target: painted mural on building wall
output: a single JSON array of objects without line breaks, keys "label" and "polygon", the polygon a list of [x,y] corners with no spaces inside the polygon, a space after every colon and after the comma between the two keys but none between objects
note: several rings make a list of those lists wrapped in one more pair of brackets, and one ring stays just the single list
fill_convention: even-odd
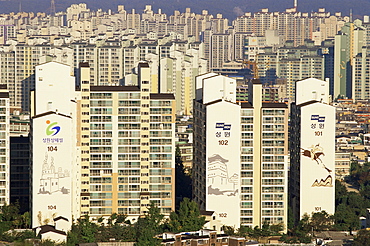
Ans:
[{"label": "painted mural on building wall", "polygon": [[[206,179],[206,211],[215,211],[217,219],[223,224],[240,226],[240,211],[239,207],[240,203],[240,139],[240,106],[229,102],[221,102],[207,107],[207,128]],[[229,112],[229,114],[220,114],[220,112]]]},{"label": "painted mural on building wall", "polygon": [[71,219],[72,172],[73,168],[72,147],[72,123],[71,118],[54,114],[33,119],[33,144],[34,148],[33,155],[33,201],[32,222],[33,226],[38,226],[40,220],[37,216],[42,216],[42,219],[51,219],[53,215],[62,216],[68,219]]},{"label": "painted mural on building wall", "polygon": [[308,149],[305,149],[301,148],[302,152],[302,155],[311,159],[311,160],[314,165],[316,164],[321,167],[325,169],[328,173],[328,175],[325,179],[321,178],[317,179],[313,182],[312,187],[332,187],[333,185],[333,179],[331,175],[332,171],[332,170],[327,167],[323,161],[321,157],[325,156],[324,149],[319,143],[315,145],[311,145]]},{"label": "painted mural on building wall", "polygon": [[45,155],[45,159],[42,166],[42,176],[41,174],[39,193],[37,194],[51,194],[56,192],[60,192],[63,194],[67,194],[71,193],[69,188],[70,182],[68,178],[70,177],[70,172],[66,169],[62,170],[64,169],[61,167],[56,167],[54,161],[54,157],[49,157],[47,153]]},{"label": "painted mural on building wall", "polygon": [[234,196],[238,195],[239,191],[238,187],[239,183],[239,176],[237,173],[233,173],[229,174],[228,169],[228,163],[229,161],[223,158],[219,154],[215,154],[208,158],[208,185],[209,183],[208,190],[208,194],[213,195],[220,196],[218,195]]},{"label": "painted mural on building wall", "polygon": [[[301,110],[302,118],[301,131],[301,165],[300,170],[301,182],[301,195],[300,212],[302,216],[305,213],[311,214],[313,212],[325,211],[330,214],[334,214],[335,194],[335,133],[335,110],[332,106],[318,102],[304,106]],[[311,194],[307,198],[305,194]],[[315,196],[315,200],[310,198]]]}]

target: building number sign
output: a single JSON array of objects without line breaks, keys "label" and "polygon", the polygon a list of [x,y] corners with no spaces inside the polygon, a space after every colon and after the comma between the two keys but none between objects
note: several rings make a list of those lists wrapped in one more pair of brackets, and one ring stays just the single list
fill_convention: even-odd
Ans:
[{"label": "building number sign", "polygon": [[323,131],[322,131],[325,127],[325,116],[315,115],[311,115],[311,126],[310,126],[313,131],[314,129],[314,136],[317,137],[323,136]]},{"label": "building number sign", "polygon": [[[217,122],[215,128],[216,128],[216,132],[215,134],[216,138],[229,138],[231,135],[231,124],[229,124]],[[219,141],[218,139],[218,144],[224,146],[229,144],[229,140],[225,139],[220,139]]]}]

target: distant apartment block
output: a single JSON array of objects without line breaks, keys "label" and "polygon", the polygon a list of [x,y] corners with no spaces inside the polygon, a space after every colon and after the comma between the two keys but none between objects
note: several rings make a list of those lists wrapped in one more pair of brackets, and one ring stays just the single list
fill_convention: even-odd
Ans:
[{"label": "distant apartment block", "polygon": [[346,176],[350,175],[351,161],[351,153],[344,153],[336,152],[335,155],[335,171],[336,179],[343,180]]},{"label": "distant apartment block", "polygon": [[7,46],[0,49],[1,73],[1,84],[8,85],[10,96],[10,106],[18,110],[29,111],[29,92],[35,87],[35,77],[34,70],[36,65],[49,61],[61,62],[70,66],[71,72],[76,78],[76,84],[79,80],[78,67],[79,62],[90,62],[90,80],[92,85],[107,86],[129,85],[133,83],[130,77],[139,61],[149,61],[151,68],[151,80],[153,84],[151,91],[155,93],[175,93],[177,102],[177,113],[189,115],[192,111],[192,101],[195,91],[193,83],[195,76],[208,71],[208,66],[203,54],[203,44],[185,41],[179,42],[170,39],[154,40],[146,40],[138,39],[134,45],[127,39],[121,42],[117,40],[102,40],[94,42],[71,42],[67,47],[50,43],[50,40],[39,41]]},{"label": "distant apartment block", "polygon": [[293,101],[295,98],[295,82],[309,77],[315,78],[323,80],[324,76],[325,61],[323,56],[320,53],[320,47],[314,45],[314,42],[306,39],[303,45],[296,47],[292,41],[287,41],[284,46],[277,48],[275,52],[271,47],[266,47],[265,52],[257,54],[256,62],[258,66],[258,73],[262,82],[265,84],[276,84],[277,78],[286,80],[285,90],[286,92],[286,99]]}]

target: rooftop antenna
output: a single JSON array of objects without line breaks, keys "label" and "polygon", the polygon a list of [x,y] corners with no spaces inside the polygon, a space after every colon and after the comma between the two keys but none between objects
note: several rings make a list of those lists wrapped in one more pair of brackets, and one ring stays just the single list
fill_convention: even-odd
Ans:
[{"label": "rooftop antenna", "polygon": [[55,16],[55,0],[51,0],[50,13],[51,16]]},{"label": "rooftop antenna", "polygon": [[22,10],[22,0],[20,0],[19,3],[19,11],[21,14]]},{"label": "rooftop antenna", "polygon": [[353,20],[352,17],[352,9],[350,9],[350,20],[351,24]]},{"label": "rooftop antenna", "polygon": [[294,8],[296,12],[297,10],[297,1],[299,0],[294,0]]}]

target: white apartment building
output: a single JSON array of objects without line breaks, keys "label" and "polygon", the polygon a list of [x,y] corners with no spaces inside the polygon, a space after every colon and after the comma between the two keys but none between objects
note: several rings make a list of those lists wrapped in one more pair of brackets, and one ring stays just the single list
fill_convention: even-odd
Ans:
[{"label": "white apartment building", "polygon": [[80,172],[76,136],[76,114],[77,104],[75,94],[75,84],[74,77],[70,75],[70,66],[54,62],[50,62],[36,66],[35,79],[35,90],[31,99],[31,115],[32,119],[31,124],[31,141],[32,145],[31,158],[32,190],[31,197],[32,227],[53,223],[53,219],[60,216],[66,219],[69,225],[65,229],[71,226],[74,219],[79,218],[80,212],[80,192],[79,188]]},{"label": "white apartment building", "polygon": [[296,223],[300,220],[305,213],[309,215],[315,212],[325,211],[329,214],[334,214],[335,210],[335,107],[329,105],[329,83],[316,79],[310,78],[300,81],[298,81],[296,85],[297,90],[295,103],[292,104],[290,128],[290,182],[289,186],[290,190],[290,202]]},{"label": "white apartment building", "polygon": [[251,227],[260,226],[266,222],[270,224],[283,224],[286,231],[287,219],[287,198],[288,194],[287,185],[287,159],[288,137],[287,133],[288,109],[285,103],[262,103],[262,86],[257,79],[249,85],[250,91],[249,102],[236,103],[236,80],[212,73],[196,77],[196,98],[194,102],[194,147],[193,170],[193,194],[195,201],[199,203],[201,210],[214,211],[221,224],[238,227],[242,225]]},{"label": "white apartment building", "polygon": [[160,209],[163,214],[168,215],[174,210],[175,202],[175,102],[173,94],[159,93],[151,93],[150,69],[148,63],[140,63],[138,69],[138,86],[90,86],[90,70],[87,63],[80,64],[80,88],[75,90],[75,78],[70,75],[70,66],[51,62],[36,66],[36,87],[32,97],[32,197],[32,223],[33,227],[52,223],[54,216],[61,216],[67,219],[70,225],[77,218],[84,214],[88,214],[93,217],[109,216],[113,213],[123,213],[133,220],[147,212],[147,208],[153,201]]},{"label": "white apartment building", "polygon": [[29,96],[30,90],[34,89],[35,83],[34,70],[35,72],[35,66],[48,60],[48,61],[52,60],[73,66],[73,53],[72,49],[65,47],[53,47],[49,45],[35,44],[30,45],[22,44],[9,46],[0,51],[0,59],[1,73],[0,80],[1,84],[6,84],[8,88],[10,97],[10,106],[13,108],[29,111],[30,107],[29,103],[30,99]]},{"label": "white apartment building", "polygon": [[0,85],[0,206],[10,203],[10,152],[9,148],[10,146],[10,115],[9,117],[10,112],[9,93],[7,89],[6,90],[6,85]]}]

